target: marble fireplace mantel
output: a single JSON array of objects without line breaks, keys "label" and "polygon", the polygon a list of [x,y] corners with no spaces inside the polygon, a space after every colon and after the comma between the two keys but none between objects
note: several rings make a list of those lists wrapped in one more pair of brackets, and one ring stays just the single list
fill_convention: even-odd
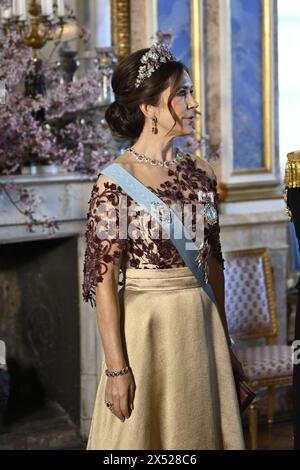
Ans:
[{"label": "marble fireplace mantel", "polygon": [[[39,201],[39,211],[49,217],[53,217],[58,221],[60,228],[55,236],[65,236],[70,233],[80,233],[83,228],[82,221],[86,218],[87,208],[87,202],[89,198],[91,186],[93,181],[88,176],[74,173],[52,175],[24,175],[4,176],[0,177],[0,184],[8,184],[12,183],[17,186],[21,184],[23,188],[33,189],[35,194]],[[37,226],[34,233],[28,233],[23,215],[18,212],[14,207],[0,187],[0,211],[1,215],[0,230],[0,243],[40,239],[50,237],[47,233],[43,233]]]},{"label": "marble fireplace mantel", "polygon": [[[55,218],[59,224],[59,230],[52,236],[46,231],[42,231],[40,227],[34,228],[35,232],[28,232],[24,216],[17,211],[0,187],[0,244],[17,243],[61,237],[77,236],[78,272],[78,285],[81,286],[83,279],[83,264],[85,245],[86,218],[88,207],[88,202],[94,180],[85,175],[71,173],[51,175],[26,175],[4,176],[0,177],[0,184],[12,183],[33,190],[39,201],[40,212],[50,218]],[[80,430],[83,437],[87,436],[88,432],[99,371],[102,356],[94,312],[90,305],[82,301],[81,290],[80,288],[78,294],[80,313],[80,361],[81,391]]]}]

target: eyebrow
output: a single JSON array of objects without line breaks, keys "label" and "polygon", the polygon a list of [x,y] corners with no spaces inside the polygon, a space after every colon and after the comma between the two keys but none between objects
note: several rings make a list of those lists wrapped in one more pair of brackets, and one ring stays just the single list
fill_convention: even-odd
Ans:
[{"label": "eyebrow", "polygon": [[189,86],[187,85],[184,85],[180,86],[180,89],[183,89],[181,88],[185,89],[192,89],[195,87],[193,85]]}]

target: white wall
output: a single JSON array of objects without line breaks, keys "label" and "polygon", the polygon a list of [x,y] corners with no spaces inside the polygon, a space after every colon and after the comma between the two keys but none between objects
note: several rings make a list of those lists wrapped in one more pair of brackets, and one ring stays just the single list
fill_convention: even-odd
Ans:
[{"label": "white wall", "polygon": [[300,63],[299,59],[300,37],[300,0],[278,0],[278,50],[279,90],[279,128],[280,150],[280,159],[281,175],[284,176],[284,169],[286,161],[286,156],[288,152],[300,149]]}]

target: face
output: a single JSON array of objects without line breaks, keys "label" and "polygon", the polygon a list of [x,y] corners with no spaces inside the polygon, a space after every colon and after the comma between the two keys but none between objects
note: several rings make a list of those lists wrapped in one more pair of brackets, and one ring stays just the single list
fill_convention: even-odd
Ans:
[{"label": "face", "polygon": [[185,70],[180,85],[180,86],[171,102],[171,104],[179,120],[174,126],[174,119],[169,110],[168,105],[168,101],[171,91],[171,87],[168,87],[162,94],[160,104],[154,111],[158,121],[158,131],[164,134],[169,132],[169,136],[175,137],[188,135],[192,133],[195,125],[195,110],[199,105],[193,95],[193,84],[190,77]]}]

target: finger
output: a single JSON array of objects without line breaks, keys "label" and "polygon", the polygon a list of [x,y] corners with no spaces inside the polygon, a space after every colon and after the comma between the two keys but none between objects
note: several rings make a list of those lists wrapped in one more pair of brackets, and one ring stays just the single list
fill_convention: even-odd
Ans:
[{"label": "finger", "polygon": [[135,387],[132,385],[131,384],[129,391],[129,406],[132,411],[134,408],[134,403],[135,391]]},{"label": "finger", "polygon": [[105,399],[104,397],[105,402],[112,402],[113,400],[112,401],[112,396],[109,390],[106,389],[105,392]]},{"label": "finger", "polygon": [[113,403],[112,395],[111,390],[111,384],[109,380],[108,379],[106,384],[105,391],[105,403],[109,403],[107,402]]},{"label": "finger", "polygon": [[127,393],[123,398],[120,399],[120,409],[122,413],[126,420],[127,419],[128,419],[130,415],[129,408],[129,389]]},{"label": "finger", "polygon": [[115,398],[113,401],[113,407],[111,409],[114,415],[118,417],[121,421],[124,421],[125,418],[123,414],[122,413],[120,406],[120,400]]},{"label": "finger", "polygon": [[105,395],[105,397],[104,402],[108,410],[112,411],[113,402],[112,398],[107,395]]}]

